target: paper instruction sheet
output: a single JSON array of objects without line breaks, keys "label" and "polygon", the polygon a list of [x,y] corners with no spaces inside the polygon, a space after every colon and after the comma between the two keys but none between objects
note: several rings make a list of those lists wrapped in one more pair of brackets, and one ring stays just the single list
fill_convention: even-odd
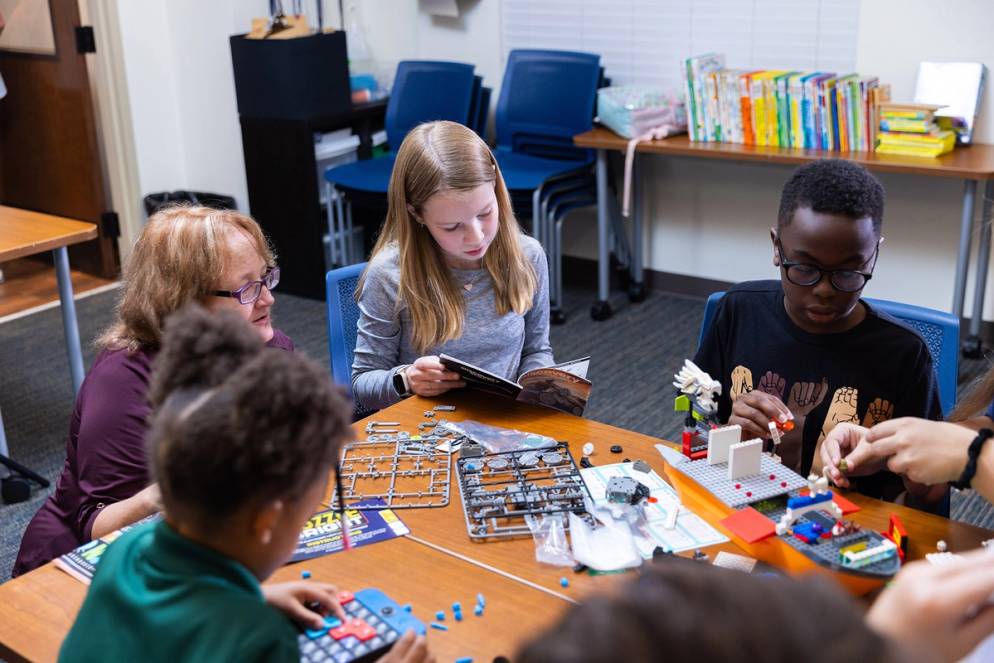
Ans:
[{"label": "paper instruction sheet", "polygon": [[[721,543],[730,540],[696,514],[682,505],[675,490],[654,471],[645,473],[635,470],[632,463],[620,463],[582,469],[580,472],[596,505],[607,505],[606,487],[612,477],[627,477],[646,485],[657,502],[645,504],[647,526],[643,532],[634,532],[637,546],[643,558],[651,558],[653,551],[658,545],[667,551],[676,553]],[[673,523],[674,512],[676,517]]]}]

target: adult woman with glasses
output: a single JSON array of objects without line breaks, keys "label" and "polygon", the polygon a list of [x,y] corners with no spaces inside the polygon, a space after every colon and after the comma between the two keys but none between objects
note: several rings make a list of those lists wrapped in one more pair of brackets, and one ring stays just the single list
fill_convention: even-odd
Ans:
[{"label": "adult woman with glasses", "polygon": [[[96,342],[99,352],[79,391],[71,418],[66,462],[53,495],[47,499],[26,529],[12,575],[22,574],[86,542],[140,519],[159,510],[157,486],[149,485],[144,439],[149,411],[147,393],[166,318],[189,302],[199,302],[212,311],[232,310],[254,327],[268,346],[293,351],[293,341],[272,326],[273,289],[279,281],[279,271],[267,241],[254,220],[235,211],[183,206],[166,208],[149,218],[125,266],[115,320]],[[206,342],[202,352],[213,355],[215,348]]]}]

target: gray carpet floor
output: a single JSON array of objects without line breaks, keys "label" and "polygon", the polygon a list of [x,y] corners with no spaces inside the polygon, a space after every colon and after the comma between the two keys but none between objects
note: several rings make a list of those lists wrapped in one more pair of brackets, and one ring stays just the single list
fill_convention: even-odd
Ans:
[{"label": "gray carpet floor", "polygon": [[[682,422],[673,412],[672,375],[685,358],[693,355],[703,311],[703,299],[654,293],[642,304],[630,304],[621,292],[611,297],[615,315],[606,322],[593,322],[587,313],[594,296],[593,291],[569,287],[564,295],[567,323],[552,328],[551,339],[558,359],[565,360],[592,355],[589,377],[595,385],[586,412],[588,418],[654,436],[677,440]],[[0,325],[0,406],[12,457],[50,479],[54,483],[65,461],[65,443],[73,397],[64,347],[60,311],[55,308]],[[328,352],[324,303],[276,293],[279,300],[275,314],[277,325],[293,338],[299,350],[327,366]],[[14,505],[0,504],[0,582],[7,581],[23,530],[50,490],[34,489],[30,502]],[[79,300],[77,307],[87,367],[93,360],[92,339],[112,320],[116,290]],[[994,508],[978,496],[968,493],[953,497],[953,517],[994,528]],[[960,388],[985,371],[989,364],[986,359],[961,361]]]}]

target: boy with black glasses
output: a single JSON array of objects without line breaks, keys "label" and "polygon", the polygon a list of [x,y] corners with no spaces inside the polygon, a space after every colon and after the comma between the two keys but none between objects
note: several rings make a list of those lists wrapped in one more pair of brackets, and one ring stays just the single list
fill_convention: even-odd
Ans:
[{"label": "boy with black glasses", "polygon": [[[795,422],[777,450],[785,465],[804,475],[822,471],[816,450],[825,436],[839,422],[854,422],[867,426],[900,416],[942,419],[936,378],[928,348],[916,332],[859,299],[861,291],[872,276],[883,240],[880,234],[885,196],[880,182],[860,165],[837,158],[815,161],[796,170],[783,189],[776,227],[771,229],[773,264],[780,270],[780,280],[746,282],[733,287],[722,300],[693,361],[723,385],[718,418],[743,427],[743,439],[769,438],[769,422]],[[944,508],[947,486],[923,486],[885,471],[853,480],[853,485],[865,494],[934,511]]]}]

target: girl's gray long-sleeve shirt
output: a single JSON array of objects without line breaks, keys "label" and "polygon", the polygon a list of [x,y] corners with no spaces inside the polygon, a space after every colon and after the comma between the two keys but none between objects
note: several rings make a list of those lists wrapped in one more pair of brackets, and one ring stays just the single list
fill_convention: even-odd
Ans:
[{"label": "girl's gray long-sleeve shirt", "polygon": [[494,296],[488,272],[484,269],[467,270],[450,268],[465,297],[465,317],[462,336],[417,354],[411,345],[411,319],[406,303],[399,302],[399,254],[396,246],[386,248],[371,261],[359,302],[360,313],[352,373],[353,396],[365,409],[380,409],[401,400],[393,385],[393,377],[400,366],[412,364],[420,356],[446,354],[464,360],[512,381],[528,370],[551,365],[554,361],[549,338],[549,294],[548,265],[545,253],[538,241],[522,234],[520,238],[524,253],[534,267],[537,277],[537,286],[531,309],[521,316],[512,311],[500,317],[496,312]]}]

